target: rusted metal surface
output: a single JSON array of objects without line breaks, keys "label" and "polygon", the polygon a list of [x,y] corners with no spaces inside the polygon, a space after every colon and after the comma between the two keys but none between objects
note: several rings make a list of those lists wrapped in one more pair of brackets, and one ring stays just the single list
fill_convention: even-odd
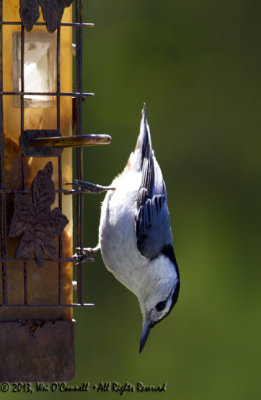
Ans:
[{"label": "rusted metal surface", "polygon": [[23,154],[28,157],[57,157],[62,153],[62,148],[47,147],[43,147],[36,145],[38,144],[37,139],[40,138],[49,138],[61,136],[58,130],[26,130],[21,133],[20,140],[20,147]]},{"label": "rusted metal surface", "polygon": [[20,138],[20,142],[21,152],[28,157],[57,157],[61,155],[63,149],[67,147],[77,147],[90,146],[105,145],[111,143],[111,136],[104,134],[93,134],[78,136],[61,136],[61,135],[58,129],[56,130],[26,130],[21,134]]},{"label": "rusted metal surface", "polygon": [[51,206],[55,200],[55,187],[52,180],[53,166],[51,162],[48,162],[44,169],[39,171],[32,184],[32,200],[26,195],[16,193],[14,204],[14,213],[11,222],[9,237],[14,237],[22,235],[16,253],[16,257],[30,257],[34,252],[39,268],[44,265],[42,254],[46,254],[52,258],[56,257],[57,247],[54,238],[60,235],[68,221],[67,217],[62,214],[61,210],[57,207],[51,210]]},{"label": "rusted metal surface", "polygon": [[44,382],[69,381],[73,379],[74,375],[74,346],[71,345],[74,341],[74,321],[70,321],[58,320],[54,321],[32,320],[14,321],[0,322],[0,328],[1,332],[0,339],[0,381],[3,382],[7,381],[12,382]]},{"label": "rusted metal surface", "polygon": [[78,136],[64,137],[39,137],[36,139],[31,139],[28,144],[35,147],[54,147],[58,148],[71,147],[77,147],[92,146],[108,144],[111,142],[111,136],[104,134],[89,134],[87,135]]}]

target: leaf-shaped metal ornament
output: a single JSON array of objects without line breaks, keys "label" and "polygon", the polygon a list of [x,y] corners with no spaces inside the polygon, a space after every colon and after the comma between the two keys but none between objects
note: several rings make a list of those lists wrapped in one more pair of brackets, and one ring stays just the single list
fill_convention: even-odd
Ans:
[{"label": "leaf-shaped metal ornament", "polygon": [[50,209],[55,199],[55,187],[52,180],[53,166],[51,162],[48,162],[44,169],[39,171],[32,184],[32,201],[28,196],[17,193],[15,195],[15,206],[9,233],[9,237],[14,237],[22,235],[16,253],[16,257],[29,258],[34,252],[38,266],[42,267],[44,263],[42,253],[55,259],[57,247],[54,238],[60,234],[69,221],[59,208]]},{"label": "leaf-shaped metal ornament", "polygon": [[60,25],[62,17],[64,12],[64,8],[70,6],[73,0],[20,0],[20,13],[21,19],[27,31],[31,31],[35,23],[38,19],[40,15],[39,10],[39,6],[41,6],[43,14],[44,19],[47,24],[47,30],[50,32],[54,32]]},{"label": "leaf-shaped metal ornament", "polygon": [[60,24],[64,12],[64,8],[70,6],[72,2],[72,0],[40,0],[40,2],[42,9],[44,20],[46,21],[47,25],[47,30],[50,32],[54,32]]},{"label": "leaf-shaped metal ornament", "polygon": [[31,31],[33,27],[33,26],[38,19],[40,15],[39,8],[39,0],[20,0],[20,13],[21,19],[27,31]]}]

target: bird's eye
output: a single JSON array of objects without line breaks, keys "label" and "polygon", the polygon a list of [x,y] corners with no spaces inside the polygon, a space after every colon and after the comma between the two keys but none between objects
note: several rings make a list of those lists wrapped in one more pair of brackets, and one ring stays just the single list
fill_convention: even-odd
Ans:
[{"label": "bird's eye", "polygon": [[157,303],[155,307],[157,309],[155,310],[159,312],[163,311],[166,305],[166,301],[161,301]]}]

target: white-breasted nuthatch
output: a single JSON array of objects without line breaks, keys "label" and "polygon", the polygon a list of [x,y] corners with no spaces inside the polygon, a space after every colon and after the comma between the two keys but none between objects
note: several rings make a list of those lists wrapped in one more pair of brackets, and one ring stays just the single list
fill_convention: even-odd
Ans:
[{"label": "white-breasted nuthatch", "polygon": [[155,157],[152,147],[150,132],[146,117],[146,105],[143,106],[140,132],[135,150],[131,154],[126,166],[121,174],[117,176],[109,187],[102,186],[83,181],[76,180],[73,184],[78,186],[78,190],[89,193],[99,193],[103,191],[108,191],[102,205],[99,230],[99,242],[95,249],[82,249],[81,262],[87,257],[91,257],[100,247],[103,260],[108,270],[112,272],[117,279],[138,297],[143,318],[143,326],[140,344],[140,353],[144,347],[150,331],[153,326],[167,316],[177,302],[180,286],[179,272],[173,248],[173,244],[171,231],[166,189],[161,170]]},{"label": "white-breasted nuthatch", "polygon": [[143,326],[140,344],[140,353],[144,346],[152,327],[168,315],[177,301],[179,293],[180,283],[179,272],[174,252],[167,199],[166,189],[161,170],[155,157],[152,147],[150,132],[146,117],[146,108],[144,104],[140,128],[140,132],[135,150],[130,156],[126,166],[121,174],[114,179],[111,185],[114,189],[107,192],[106,196],[102,204],[99,232],[99,244],[105,265],[119,281],[134,293],[138,298],[143,318]]}]

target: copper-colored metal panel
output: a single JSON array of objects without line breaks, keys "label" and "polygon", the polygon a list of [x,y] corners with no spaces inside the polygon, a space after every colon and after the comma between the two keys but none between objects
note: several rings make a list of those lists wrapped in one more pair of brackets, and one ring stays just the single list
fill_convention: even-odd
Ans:
[{"label": "copper-colored metal panel", "polygon": [[1,332],[0,339],[0,381],[17,382],[46,382],[69,381],[73,379],[74,375],[74,321],[55,320],[51,321],[35,320],[28,320],[24,321],[18,321],[0,322],[0,328]]}]

